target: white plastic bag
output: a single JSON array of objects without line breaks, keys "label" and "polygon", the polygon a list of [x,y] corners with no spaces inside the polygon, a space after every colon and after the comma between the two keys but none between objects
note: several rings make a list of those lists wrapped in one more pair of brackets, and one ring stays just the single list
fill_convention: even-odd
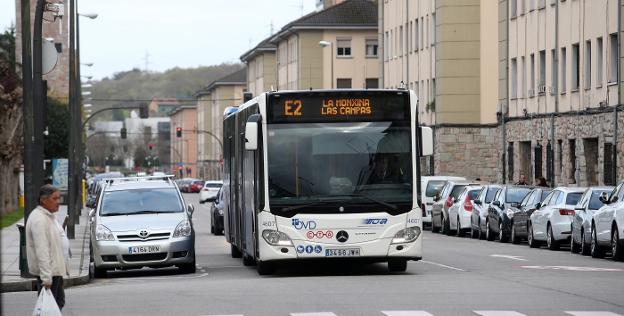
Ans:
[{"label": "white plastic bag", "polygon": [[50,289],[43,288],[40,292],[38,297],[37,302],[33,311],[32,316],[62,316],[61,312],[52,293]]}]

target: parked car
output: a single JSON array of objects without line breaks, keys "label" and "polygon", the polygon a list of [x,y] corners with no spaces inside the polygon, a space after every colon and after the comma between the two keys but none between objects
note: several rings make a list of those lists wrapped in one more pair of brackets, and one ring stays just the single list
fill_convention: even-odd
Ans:
[{"label": "parked car", "polygon": [[540,204],[552,190],[551,188],[540,187],[536,187],[522,200],[518,208],[518,211],[514,213],[511,225],[511,234],[510,239],[512,243],[516,244],[527,238],[527,229],[529,217],[540,206]]},{"label": "parked car", "polygon": [[612,185],[611,187],[592,187],[587,189],[582,196],[579,202],[575,207],[575,213],[572,220],[570,244],[570,249],[572,253],[576,253],[580,252],[584,255],[590,255],[592,230],[592,214],[606,204],[602,200],[601,202],[600,196],[609,194],[613,189]]},{"label": "parked car", "polygon": [[585,188],[558,187],[551,192],[540,205],[540,207],[531,214],[528,224],[528,234],[527,238],[529,246],[533,248],[538,247],[541,242],[546,242],[547,246],[550,250],[557,250],[561,242],[568,242],[571,234],[571,225],[574,214],[574,207],[580,200]]},{"label": "parked car", "polygon": [[613,260],[624,261],[624,182],[621,182],[609,195],[603,194],[601,199],[606,204],[594,213],[592,217],[592,228],[591,251],[592,257],[602,257],[606,249],[610,248]]},{"label": "parked car", "polygon": [[421,197],[421,208],[423,212],[422,216],[423,224],[430,225],[431,223],[431,213],[434,201],[434,197],[442,190],[447,181],[451,180],[456,181],[465,181],[466,179],[462,177],[450,176],[422,176],[421,179],[421,188],[422,192]]},{"label": "parked car", "polygon": [[201,180],[193,180],[189,186],[189,193],[197,193],[201,192],[201,191],[204,186],[205,181]]},{"label": "parked car", "polygon": [[218,194],[220,190],[223,185],[223,181],[210,181],[210,180],[205,182],[203,188],[200,192],[199,203],[204,203],[208,202],[213,201],[216,199]]},{"label": "parked car", "polygon": [[434,204],[432,208],[432,231],[436,232],[440,231],[445,234],[449,235],[451,234],[448,210],[452,205],[454,201],[465,187],[473,184],[467,182],[447,181],[442,190],[434,198]]},{"label": "parked car", "polygon": [[145,266],[152,267],[163,267],[175,265],[183,272],[192,273],[196,272],[195,257],[195,233],[192,222],[193,204],[185,205],[183,197],[170,179],[123,178],[107,181],[103,188],[97,207],[89,212],[91,226],[90,237],[90,248],[93,265],[93,273],[96,278],[106,276],[107,270],[140,268]]},{"label": "parked car", "polygon": [[211,225],[211,232],[215,235],[223,235],[224,229],[224,204],[222,200],[223,198],[223,193],[221,189],[219,189],[216,199],[211,203],[210,211]]},{"label": "parked car", "polygon": [[180,191],[181,192],[186,193],[190,193],[190,187],[194,180],[195,182],[197,179],[188,178],[184,178],[182,179],[181,179],[176,182]]},{"label": "parked car", "polygon": [[488,209],[488,213],[486,221],[486,240],[491,241],[497,239],[502,243],[506,242],[511,234],[511,222],[516,212],[518,212],[518,207],[523,199],[528,195],[532,188],[527,186],[505,185],[497,193],[493,200],[490,204]]},{"label": "parked car", "polygon": [[496,194],[502,187],[499,185],[485,185],[479,193],[477,197],[473,202],[474,207],[473,211],[471,215],[471,237],[474,238],[485,239],[486,235],[485,229],[486,225],[487,211],[491,202]]},{"label": "parked car", "polygon": [[470,229],[471,225],[471,216],[474,208],[473,201],[478,195],[483,187],[481,186],[466,186],[455,201],[455,202],[448,210],[450,222],[450,230],[456,232],[456,236],[460,237],[464,235],[464,232]]}]

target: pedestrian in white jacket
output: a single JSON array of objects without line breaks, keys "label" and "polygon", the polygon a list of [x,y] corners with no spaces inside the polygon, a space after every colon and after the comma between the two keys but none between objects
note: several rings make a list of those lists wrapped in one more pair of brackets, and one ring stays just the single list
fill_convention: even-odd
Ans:
[{"label": "pedestrian in white jacket", "polygon": [[67,264],[65,260],[64,247],[62,236],[63,232],[56,221],[55,214],[58,211],[60,203],[60,190],[51,185],[47,184],[40,188],[39,197],[39,205],[30,214],[27,220],[26,229],[26,241],[28,266],[30,273],[37,276],[38,292],[44,287],[51,290],[60,310],[65,304],[65,296],[63,286],[63,276],[67,274]]}]

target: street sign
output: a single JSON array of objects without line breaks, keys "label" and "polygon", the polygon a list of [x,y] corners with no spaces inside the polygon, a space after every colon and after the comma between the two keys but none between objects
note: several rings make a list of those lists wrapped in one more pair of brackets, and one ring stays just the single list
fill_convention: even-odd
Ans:
[{"label": "street sign", "polygon": [[52,167],[53,185],[58,188],[62,190],[67,190],[68,184],[68,159],[52,159]]}]

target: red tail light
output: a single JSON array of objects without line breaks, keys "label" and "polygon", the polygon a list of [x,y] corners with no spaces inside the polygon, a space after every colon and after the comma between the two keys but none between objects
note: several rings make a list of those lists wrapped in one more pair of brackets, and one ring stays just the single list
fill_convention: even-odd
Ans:
[{"label": "red tail light", "polygon": [[469,212],[472,212],[473,210],[473,206],[471,202],[470,197],[469,195],[466,195],[466,198],[464,204],[464,209]]},{"label": "red tail light", "polygon": [[452,206],[453,202],[451,201],[454,199],[450,196],[449,196],[446,201],[445,207],[448,208],[450,208]]},{"label": "red tail light", "polygon": [[566,209],[560,209],[559,211],[560,215],[566,216],[567,215],[571,216],[575,215],[575,214],[574,210]]}]

